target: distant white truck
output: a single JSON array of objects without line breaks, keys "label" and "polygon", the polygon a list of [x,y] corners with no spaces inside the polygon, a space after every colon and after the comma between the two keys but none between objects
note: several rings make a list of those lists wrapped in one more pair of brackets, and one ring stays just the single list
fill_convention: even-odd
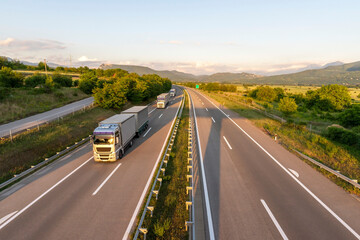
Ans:
[{"label": "distant white truck", "polygon": [[[122,158],[127,148],[132,146],[134,137],[137,136],[148,127],[148,110],[147,106],[142,106],[129,109],[120,114],[115,115],[99,123],[99,125],[94,131],[92,137],[94,160],[98,162],[112,162]],[[130,112],[124,113],[126,111]]]},{"label": "distant white truck", "polygon": [[163,93],[157,96],[157,108],[166,108],[166,107],[168,103],[170,98],[170,94],[168,93]]},{"label": "distant white truck", "polygon": [[176,95],[176,89],[172,88],[174,89],[170,89],[170,93],[169,91],[170,94],[170,97],[175,97]]}]

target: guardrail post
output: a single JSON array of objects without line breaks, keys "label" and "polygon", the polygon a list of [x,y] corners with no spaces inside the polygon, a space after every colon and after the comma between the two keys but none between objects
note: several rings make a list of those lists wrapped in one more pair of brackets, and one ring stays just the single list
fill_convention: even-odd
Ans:
[{"label": "guardrail post", "polygon": [[190,209],[189,208],[189,206],[192,206],[192,201],[186,201],[186,210]]},{"label": "guardrail post", "polygon": [[148,232],[149,231],[145,228],[139,228],[139,230],[142,234],[143,232],[144,238],[144,240],[146,240],[146,235]]},{"label": "guardrail post", "polygon": [[187,221],[185,221],[185,225],[186,231],[188,231],[188,227],[192,226],[193,224],[193,222]]},{"label": "guardrail post", "polygon": [[189,194],[190,189],[192,192],[193,188],[192,186],[187,186],[186,189],[187,194]]},{"label": "guardrail post", "polygon": [[157,178],[157,181],[160,182],[160,185],[159,190],[162,184],[162,178]]},{"label": "guardrail post", "polygon": [[148,206],[147,208],[151,213],[151,218],[153,216],[154,206]]},{"label": "guardrail post", "polygon": [[159,192],[158,190],[153,190],[154,195],[155,193],[156,199],[157,200],[158,200],[158,196]]}]

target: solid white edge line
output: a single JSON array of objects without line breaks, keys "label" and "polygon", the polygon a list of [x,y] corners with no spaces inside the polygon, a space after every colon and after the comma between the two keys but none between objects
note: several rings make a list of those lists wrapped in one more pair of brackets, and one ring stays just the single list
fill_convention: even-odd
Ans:
[{"label": "solid white edge line", "polygon": [[244,130],[232,119],[227,115],[209,99],[200,93],[199,94],[201,95],[211,103],[217,108],[226,116],[248,137],[262,150],[276,163],[292,178],[307,192],[323,207],[349,231],[358,239],[360,239],[360,235],[356,232],[343,220],[334,212],[323,202],[313,193],[299,180],[293,175],[277,160],[255,140]]},{"label": "solid white edge line", "polygon": [[163,115],[162,113],[158,118],[160,119]]},{"label": "solid white edge line", "polygon": [[19,211],[15,211],[7,215],[0,219],[0,225],[12,216],[17,212]]},{"label": "solid white edge line", "polygon": [[105,184],[115,172],[121,165],[121,163],[118,164],[118,165],[110,174],[101,184],[93,193],[92,196],[96,195],[98,192]]},{"label": "solid white edge line", "polygon": [[211,117],[212,120],[215,124],[215,121],[213,117]]},{"label": "solid white edge line", "polygon": [[298,179],[299,177],[299,173],[292,169],[288,168],[292,174],[294,174]]},{"label": "solid white edge line", "polygon": [[278,230],[284,240],[288,240],[288,239],[285,233],[278,222],[277,221],[275,217],[272,213],[270,209],[267,205],[265,201],[262,199],[260,200],[268,214]]},{"label": "solid white edge line", "polygon": [[152,128],[150,127],[147,131],[143,136],[144,137],[147,135]]},{"label": "solid white edge line", "polygon": [[92,159],[93,159],[93,156],[91,157],[79,166],[74,170],[67,175],[59,181],[49,189],[37,198],[13,216],[1,225],[0,226],[0,230],[3,228],[13,220],[29,208],[43,197],[52,190],[64,181],[79,169]]},{"label": "solid white edge line", "polygon": [[203,160],[202,153],[201,145],[198,131],[197,124],[197,120],[196,113],[192,99],[190,94],[189,94],[191,102],[195,120],[194,122],[195,122],[196,135],[198,142],[201,169],[203,186],[204,190],[205,204],[207,214],[208,226],[209,230],[209,234],[210,240],[215,240],[215,237],[213,223],[212,219],[211,208],[209,198],[209,194],[208,194],[206,178],[205,173]]},{"label": "solid white edge line", "polygon": [[177,116],[177,115],[182,104],[179,104],[179,106],[176,113],[174,117],[174,119],[168,133],[158,157],[158,158],[150,175],[147,183],[144,189],[137,205],[130,221],[122,239],[123,240],[127,240],[130,233],[132,227],[134,223],[139,210],[142,204],[150,184],[155,171],[158,165],[165,147],[170,134],[173,127],[175,123]]},{"label": "solid white edge line", "polygon": [[230,149],[232,150],[232,148],[225,136],[223,136],[224,139]]}]

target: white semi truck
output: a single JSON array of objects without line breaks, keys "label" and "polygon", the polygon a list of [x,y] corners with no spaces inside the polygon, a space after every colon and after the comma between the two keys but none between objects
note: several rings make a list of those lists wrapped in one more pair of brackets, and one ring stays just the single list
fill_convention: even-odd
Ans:
[{"label": "white semi truck", "polygon": [[168,103],[170,98],[170,94],[168,93],[163,93],[157,96],[157,108],[166,108],[166,107]]},{"label": "white semi truck", "polygon": [[175,97],[176,95],[176,89],[172,88],[174,89],[170,89],[170,97]]},{"label": "white semi truck", "polygon": [[124,113],[115,115],[111,117],[100,122],[98,127],[94,131],[92,137],[93,146],[94,160],[98,162],[112,162],[122,158],[127,148],[132,146],[134,137],[140,132],[144,130],[148,125],[148,111],[147,107],[140,107],[143,109],[137,109],[136,113]]}]

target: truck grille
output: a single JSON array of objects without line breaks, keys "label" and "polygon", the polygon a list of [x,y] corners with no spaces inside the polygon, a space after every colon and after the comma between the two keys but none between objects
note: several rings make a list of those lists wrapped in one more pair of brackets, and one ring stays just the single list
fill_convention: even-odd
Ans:
[{"label": "truck grille", "polygon": [[97,148],[96,148],[98,152],[110,152],[111,150],[111,148],[109,147],[99,147]]}]

